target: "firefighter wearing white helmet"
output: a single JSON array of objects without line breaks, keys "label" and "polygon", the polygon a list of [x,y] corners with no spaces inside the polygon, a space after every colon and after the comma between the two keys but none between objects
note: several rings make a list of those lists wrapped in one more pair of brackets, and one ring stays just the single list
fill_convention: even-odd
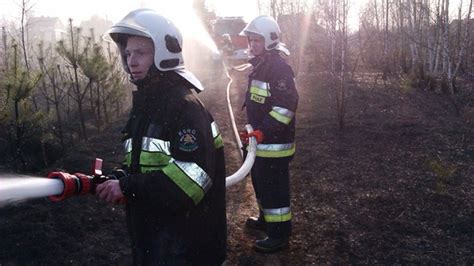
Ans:
[{"label": "firefighter wearing white helmet", "polygon": [[261,252],[272,253],[287,247],[291,233],[291,223],[292,215],[290,207],[289,174],[289,164],[295,154],[295,117],[298,101],[298,95],[295,84],[293,71],[280,54],[289,55],[289,52],[280,40],[280,29],[276,21],[268,16],[259,16],[250,22],[241,33],[248,37],[250,52],[254,57],[249,61],[253,67],[249,79],[245,103],[248,121],[255,130],[252,134],[241,133],[241,137],[244,143],[248,141],[248,136],[255,136],[258,141],[256,159],[251,171],[252,181],[260,211],[258,217],[251,217],[246,220],[246,228],[265,231],[267,237],[255,241],[254,248]]},{"label": "firefighter wearing white helmet", "polygon": [[242,31],[240,35],[249,37],[250,34],[256,34],[262,36],[264,40],[264,46],[266,50],[278,50],[282,52],[286,55],[290,55],[289,51],[284,43],[280,42],[281,31],[278,24],[272,17],[263,15],[264,16],[259,16],[252,20]]},{"label": "firefighter wearing white helmet", "polygon": [[123,131],[123,143],[125,150],[125,158],[122,168],[114,172],[116,179],[107,181],[97,186],[96,193],[100,199],[112,203],[126,202],[126,212],[127,224],[132,242],[133,261],[135,265],[220,265],[226,260],[225,166],[222,139],[212,117],[191,89],[199,91],[203,89],[201,83],[189,72],[184,69],[182,53],[182,36],[172,22],[155,11],[148,9],[140,9],[131,12],[107,32],[119,48],[125,71],[130,74],[130,81],[138,88],[133,93],[133,104],[129,119]]},{"label": "firefighter wearing white helmet", "polygon": [[203,87],[199,80],[190,72],[185,69],[182,53],[182,35],[176,26],[168,19],[158,14],[154,10],[148,9],[140,9],[131,12],[120,21],[111,27],[106,34],[110,36],[119,48],[124,68],[130,74],[126,61],[125,45],[121,39],[121,37],[129,35],[140,36],[150,38],[153,42],[155,50],[154,55],[154,65],[161,71],[173,71],[177,73],[189,82],[198,92],[203,90]]}]

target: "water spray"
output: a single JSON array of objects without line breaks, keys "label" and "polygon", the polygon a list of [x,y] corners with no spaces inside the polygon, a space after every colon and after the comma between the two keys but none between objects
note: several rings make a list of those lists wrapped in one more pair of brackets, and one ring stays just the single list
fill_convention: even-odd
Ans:
[{"label": "water spray", "polygon": [[22,176],[20,177],[15,175],[10,177],[4,177],[0,178],[0,206],[4,205],[17,203],[27,199],[39,198],[46,197],[52,195],[57,195],[62,193],[64,186],[62,180],[41,178],[32,176]]}]

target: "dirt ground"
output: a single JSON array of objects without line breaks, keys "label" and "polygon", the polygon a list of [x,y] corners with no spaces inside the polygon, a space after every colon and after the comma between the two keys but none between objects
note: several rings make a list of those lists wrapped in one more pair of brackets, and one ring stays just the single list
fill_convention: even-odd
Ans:
[{"label": "dirt ground", "polygon": [[[228,229],[228,265],[299,265],[334,264],[474,264],[474,179],[473,102],[455,106],[449,97],[429,91],[380,82],[376,83],[373,75],[358,75],[358,84],[352,84],[347,93],[346,125],[344,131],[337,128],[334,91],[322,75],[299,74],[298,83],[300,101],[297,116],[297,153],[291,165],[291,179],[293,231],[289,249],[270,255],[257,254],[252,248],[252,243],[260,235],[244,230],[243,224],[248,216],[258,214],[250,178],[228,189],[227,199]],[[0,208],[0,265],[129,265],[131,261],[122,207],[99,203],[93,196],[83,196],[52,204],[46,199],[38,199]],[[224,137],[228,174],[234,173],[242,162],[233,137],[225,103],[226,78],[212,81],[201,97],[219,124]],[[63,159],[63,169],[88,171],[79,167],[95,156],[105,158],[107,168],[120,161],[119,126],[110,129],[110,134],[90,141],[95,147],[79,149],[77,154]],[[245,87],[245,73],[233,72],[232,98],[239,129],[246,123],[244,113],[240,111],[242,91]]]}]

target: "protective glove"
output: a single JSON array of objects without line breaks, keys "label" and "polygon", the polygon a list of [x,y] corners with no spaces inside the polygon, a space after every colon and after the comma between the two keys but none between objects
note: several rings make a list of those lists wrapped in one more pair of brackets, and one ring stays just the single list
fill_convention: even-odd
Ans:
[{"label": "protective glove", "polygon": [[112,171],[111,174],[108,175],[109,179],[119,180],[120,178],[128,176],[128,174],[125,170],[121,169],[116,169]]},{"label": "protective glove", "polygon": [[246,131],[242,131],[238,133],[243,144],[244,145],[248,145],[249,143],[249,138],[251,137],[255,137],[257,142],[258,143],[262,143],[264,139],[264,135],[262,131],[260,130],[256,130],[248,134]]}]

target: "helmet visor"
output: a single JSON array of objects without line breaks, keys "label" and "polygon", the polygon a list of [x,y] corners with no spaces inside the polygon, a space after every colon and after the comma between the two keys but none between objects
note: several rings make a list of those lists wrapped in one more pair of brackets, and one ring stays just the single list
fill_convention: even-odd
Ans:
[{"label": "helmet visor", "polygon": [[146,33],[140,30],[134,29],[130,27],[120,26],[114,26],[106,32],[106,35],[109,35],[114,42],[119,43],[119,36],[122,34],[130,35],[139,36],[150,38],[149,34]]}]

